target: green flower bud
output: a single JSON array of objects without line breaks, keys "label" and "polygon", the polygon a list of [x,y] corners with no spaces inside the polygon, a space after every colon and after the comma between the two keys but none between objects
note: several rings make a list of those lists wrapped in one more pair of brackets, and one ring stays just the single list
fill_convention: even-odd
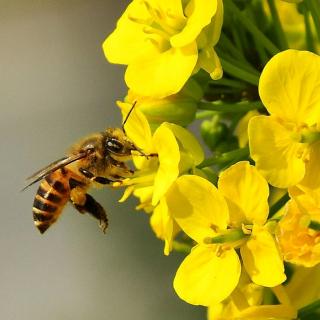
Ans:
[{"label": "green flower bud", "polygon": [[125,101],[131,104],[135,101],[137,101],[137,107],[146,117],[151,127],[154,128],[158,127],[161,123],[166,122],[174,123],[181,126],[186,126],[192,122],[195,118],[198,103],[203,95],[202,89],[194,79],[190,79],[179,93],[161,99],[157,99],[150,97],[146,97],[135,95],[133,92],[129,91]]},{"label": "green flower bud", "polygon": [[222,139],[226,136],[228,132],[228,128],[225,124],[220,122],[220,116],[216,115],[210,120],[206,120],[202,122],[201,127],[201,134],[204,141],[208,146],[211,150],[215,149]]}]

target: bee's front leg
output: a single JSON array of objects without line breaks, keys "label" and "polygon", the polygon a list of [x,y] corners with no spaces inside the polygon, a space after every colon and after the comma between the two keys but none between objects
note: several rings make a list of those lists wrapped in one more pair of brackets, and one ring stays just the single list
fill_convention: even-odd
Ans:
[{"label": "bee's front leg", "polygon": [[[93,173],[86,169],[82,168],[80,168],[79,171],[87,178],[88,178],[93,181],[101,184],[108,185],[106,184],[111,184],[115,182],[120,182],[120,180],[111,180],[105,177],[99,176],[95,176]],[[124,179],[121,177],[117,176],[116,179]]]},{"label": "bee's front leg", "polygon": [[71,194],[70,199],[76,209],[81,213],[88,213],[98,220],[99,220],[99,223],[100,227],[104,233],[108,226],[108,221],[106,213],[103,207],[90,195],[86,193],[80,192],[84,190],[77,189],[79,188],[75,188],[71,190]]}]

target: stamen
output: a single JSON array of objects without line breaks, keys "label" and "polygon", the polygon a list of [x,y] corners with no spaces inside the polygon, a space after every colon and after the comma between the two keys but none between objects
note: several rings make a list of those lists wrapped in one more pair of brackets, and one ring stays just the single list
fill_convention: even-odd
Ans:
[{"label": "stamen", "polygon": [[[171,26],[170,22],[168,20],[170,19],[169,16],[160,9],[152,6],[146,1],[142,1],[148,11],[150,15],[153,19],[154,23],[153,22],[154,27],[160,30],[164,33],[166,33],[166,34],[165,38],[168,39],[178,31],[176,29]],[[176,23],[173,24],[176,25]]]},{"label": "stamen", "polygon": [[128,19],[133,22],[144,25],[149,25],[149,21],[148,20],[135,17],[134,17],[130,15],[128,15]]},{"label": "stamen", "polygon": [[165,32],[159,28],[150,26],[147,26],[143,28],[143,32],[147,34],[154,34],[158,35],[163,38],[169,40],[170,38],[170,36]]}]

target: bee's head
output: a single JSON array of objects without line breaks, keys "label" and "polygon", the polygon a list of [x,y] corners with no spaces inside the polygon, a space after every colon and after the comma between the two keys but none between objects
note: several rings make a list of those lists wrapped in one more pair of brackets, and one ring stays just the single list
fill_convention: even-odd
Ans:
[{"label": "bee's head", "polygon": [[133,143],[126,135],[122,129],[118,128],[110,128],[105,131],[105,142],[104,140],[106,153],[112,155],[110,156],[122,157],[126,157],[131,156],[131,151],[136,150],[138,150],[136,146]]}]

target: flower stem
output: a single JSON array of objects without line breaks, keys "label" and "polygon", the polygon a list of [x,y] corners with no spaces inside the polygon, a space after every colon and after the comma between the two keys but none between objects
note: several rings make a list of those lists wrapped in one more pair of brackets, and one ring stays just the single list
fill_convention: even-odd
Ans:
[{"label": "flower stem", "polygon": [[224,153],[205,159],[202,163],[197,166],[200,169],[213,165],[217,164],[221,164],[232,161],[235,159],[245,158],[248,157],[249,153],[249,148],[247,147],[243,147],[245,148],[241,148]]},{"label": "flower stem", "polygon": [[274,45],[270,39],[265,36],[263,32],[259,30],[256,26],[233,2],[232,0],[226,0],[224,3],[226,7],[227,7],[238,17],[240,22],[249,33],[251,33],[253,37],[254,37],[263,44],[263,45],[270,54],[274,55],[280,52],[280,50]]},{"label": "flower stem", "polygon": [[242,82],[237,80],[232,79],[222,78],[223,79],[215,80],[212,82],[211,83],[215,85],[221,85],[230,87],[239,89],[243,89],[247,86]]},{"label": "flower stem", "polygon": [[318,38],[320,41],[320,9],[318,0],[307,0],[306,3],[311,13],[314,23]]},{"label": "flower stem", "polygon": [[258,85],[259,80],[259,76],[253,73],[236,66],[228,61],[224,59],[220,58],[221,63],[224,71],[229,74],[237,78],[245,81],[256,86]]},{"label": "flower stem", "polygon": [[305,317],[309,315],[320,308],[320,299],[318,299],[306,306],[300,309],[299,309],[298,313],[298,317],[302,319]]},{"label": "flower stem", "polygon": [[268,2],[268,6],[269,6],[272,17],[273,22],[281,50],[285,50],[288,49],[289,46],[284,32],[280,21],[277,9],[275,5],[274,0],[267,0]]},{"label": "flower stem", "polygon": [[239,60],[238,58],[233,57],[228,54],[227,54],[224,52],[220,52],[220,49],[218,52],[220,58],[221,58],[228,61],[230,63],[237,67],[242,69],[248,72],[257,76],[258,77],[260,77],[260,73],[249,63],[246,61]]},{"label": "flower stem", "polygon": [[288,194],[289,193],[285,193],[279,200],[272,205],[269,211],[269,218],[273,217],[287,202],[290,198]]},{"label": "flower stem", "polygon": [[264,108],[263,104],[259,101],[245,101],[243,102],[235,103],[231,104],[218,102],[200,102],[198,105],[198,109],[203,110],[207,110],[224,113],[232,113],[247,112],[251,110],[261,109]]},{"label": "flower stem", "polygon": [[247,61],[244,56],[243,52],[240,51],[233,43],[229,38],[229,37],[222,32],[220,38],[217,49],[218,48],[222,47],[226,50],[234,57],[244,62],[248,62]]},{"label": "flower stem", "polygon": [[309,9],[308,11],[305,5],[303,8],[304,19],[305,29],[305,34],[306,46],[309,51],[314,52],[315,52],[315,49],[313,36],[310,23],[310,14]]}]

